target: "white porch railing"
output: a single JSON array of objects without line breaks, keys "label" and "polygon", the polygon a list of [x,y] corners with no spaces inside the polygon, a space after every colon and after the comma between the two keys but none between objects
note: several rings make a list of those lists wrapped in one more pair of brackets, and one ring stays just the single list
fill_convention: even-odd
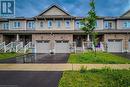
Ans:
[{"label": "white porch railing", "polygon": [[76,42],[70,42],[70,51],[76,53],[76,48],[77,50],[76,43]]},{"label": "white porch railing", "polygon": [[32,48],[35,48],[35,44],[33,42],[29,42],[27,45],[23,46],[23,42],[10,42],[9,44],[5,45],[5,42],[1,42],[3,43],[0,43],[0,53],[5,52],[17,52],[26,53],[27,51],[28,50]]},{"label": "white porch railing", "polygon": [[18,52],[23,49],[23,42],[19,42],[19,43],[16,47],[16,52]]},{"label": "white porch railing", "polygon": [[8,52],[12,52],[13,44],[13,42],[8,43],[10,44],[5,45],[5,50],[3,51]]},{"label": "white porch railing", "polygon": [[4,52],[5,48],[5,42],[1,42],[3,43],[0,43],[0,52]]},{"label": "white porch railing", "polygon": [[22,42],[12,42],[12,52],[16,52],[16,46]]},{"label": "white porch railing", "polygon": [[105,51],[105,43],[101,42],[100,43],[101,51]]},{"label": "white porch railing", "polygon": [[83,51],[84,51],[89,49],[94,50],[96,49],[98,51],[105,51],[105,44],[102,42],[100,42],[100,46],[95,48],[93,42],[83,42],[82,48],[83,46]]},{"label": "white porch railing", "polygon": [[29,49],[33,48],[33,44],[34,43],[30,42],[28,44],[24,46],[24,53],[26,53]]},{"label": "white porch railing", "polygon": [[83,42],[82,46],[83,50],[84,51],[89,49],[94,50],[94,47],[93,42]]}]

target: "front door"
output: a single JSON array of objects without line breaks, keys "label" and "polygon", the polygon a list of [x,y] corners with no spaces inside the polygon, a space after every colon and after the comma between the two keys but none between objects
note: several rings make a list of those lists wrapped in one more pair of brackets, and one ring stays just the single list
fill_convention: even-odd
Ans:
[{"label": "front door", "polygon": [[76,40],[76,43],[77,47],[82,47],[82,39],[79,35]]}]

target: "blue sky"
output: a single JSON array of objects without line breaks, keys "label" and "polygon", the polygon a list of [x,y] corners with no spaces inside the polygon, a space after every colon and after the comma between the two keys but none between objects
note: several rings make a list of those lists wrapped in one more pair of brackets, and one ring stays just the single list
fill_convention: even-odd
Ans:
[{"label": "blue sky", "polygon": [[[64,9],[68,11],[68,12],[74,16],[83,16],[87,15],[87,13],[89,10],[89,5],[88,5],[90,0],[16,0],[16,16],[32,17],[38,15],[40,13],[49,6],[53,4],[55,4],[59,5]],[[96,11],[98,16],[119,16],[123,14],[125,12],[130,9],[130,0],[95,0],[96,2]]]}]

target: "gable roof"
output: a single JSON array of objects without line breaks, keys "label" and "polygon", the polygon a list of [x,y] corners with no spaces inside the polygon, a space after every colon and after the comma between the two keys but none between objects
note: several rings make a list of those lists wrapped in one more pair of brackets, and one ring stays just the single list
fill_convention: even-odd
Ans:
[{"label": "gable roof", "polygon": [[123,14],[119,17],[130,17],[130,10],[127,11]]},{"label": "gable roof", "polygon": [[41,16],[45,14],[43,13],[45,13],[54,7],[55,7],[66,14],[66,15],[71,16],[70,14],[59,6],[55,4],[48,7],[48,8],[41,12],[38,16]]}]

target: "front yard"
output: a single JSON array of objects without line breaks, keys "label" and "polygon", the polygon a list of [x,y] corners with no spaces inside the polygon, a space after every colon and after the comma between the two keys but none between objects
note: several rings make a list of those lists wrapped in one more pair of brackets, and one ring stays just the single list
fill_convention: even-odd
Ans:
[{"label": "front yard", "polygon": [[68,71],[64,72],[59,84],[59,87],[130,87],[130,70],[116,70],[106,69],[98,70],[94,69],[92,70],[87,70],[82,72],[80,71]]},{"label": "front yard", "polygon": [[83,64],[81,63],[95,64],[130,64],[130,60],[116,55],[109,53],[101,52],[97,52],[97,54],[96,58],[93,52],[87,52],[85,53],[71,54],[69,57],[69,58],[68,62],[71,63],[79,63]]},{"label": "front yard", "polygon": [[5,59],[13,58],[14,57],[22,55],[23,54],[13,53],[0,53],[0,60]]}]

